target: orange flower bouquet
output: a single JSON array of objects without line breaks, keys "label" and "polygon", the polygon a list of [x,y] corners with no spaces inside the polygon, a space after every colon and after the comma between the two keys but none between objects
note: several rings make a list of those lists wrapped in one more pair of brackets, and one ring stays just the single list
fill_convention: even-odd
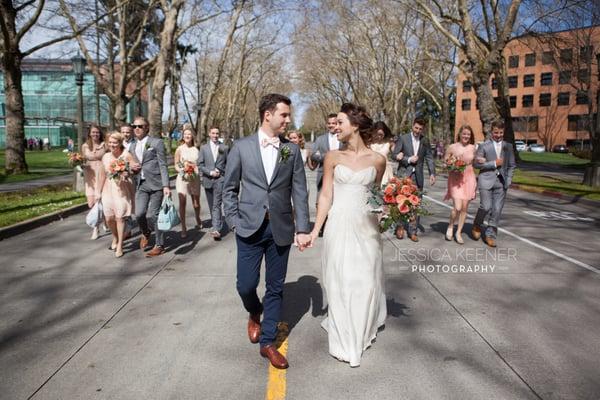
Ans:
[{"label": "orange flower bouquet", "polygon": [[114,180],[122,180],[127,178],[131,175],[132,171],[129,162],[119,157],[118,159],[114,160],[110,163],[109,169],[108,178]]},{"label": "orange flower bouquet", "polygon": [[178,162],[178,166],[180,170],[179,174],[182,178],[184,181],[189,182],[195,179],[197,176],[195,164],[189,161],[183,160]]},{"label": "orange flower bouquet", "polygon": [[81,174],[83,174],[83,170],[82,167],[86,165],[85,164],[86,161],[82,154],[77,152],[69,152],[67,153],[68,161],[70,166],[75,169]]},{"label": "orange flower bouquet", "polygon": [[380,214],[379,225],[382,233],[388,230],[394,229],[399,222],[406,223],[413,220],[419,215],[429,215],[424,206],[421,196],[422,194],[412,180],[407,177],[404,178],[392,177],[389,182],[381,188],[375,187],[371,188],[371,196],[368,203],[375,208],[373,212]]},{"label": "orange flower bouquet", "polygon": [[462,173],[464,172],[466,168],[466,164],[463,160],[458,158],[453,155],[452,155],[446,159],[445,164],[445,169],[449,172],[457,172]]}]

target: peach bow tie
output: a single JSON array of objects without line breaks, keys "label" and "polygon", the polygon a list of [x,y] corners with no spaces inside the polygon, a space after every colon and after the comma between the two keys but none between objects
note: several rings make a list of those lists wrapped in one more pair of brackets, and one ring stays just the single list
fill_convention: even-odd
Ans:
[{"label": "peach bow tie", "polygon": [[275,148],[279,148],[280,143],[280,139],[277,137],[274,137],[270,138],[263,138],[261,142],[262,147],[268,147],[266,146],[271,145]]}]

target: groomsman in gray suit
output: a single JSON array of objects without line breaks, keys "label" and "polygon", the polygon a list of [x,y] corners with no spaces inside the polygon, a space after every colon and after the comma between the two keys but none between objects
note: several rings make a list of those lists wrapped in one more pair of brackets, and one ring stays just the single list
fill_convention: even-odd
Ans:
[{"label": "groomsman in gray suit", "polygon": [[169,178],[164,144],[161,138],[152,137],[148,136],[149,125],[145,117],[136,117],[132,125],[136,139],[130,147],[130,151],[140,164],[140,170],[136,177],[135,215],[141,231],[140,247],[143,251],[148,245],[152,228],[155,233],[155,246],[147,253],[145,257],[154,257],[164,253],[164,232],[159,230],[156,225],[162,201],[164,196],[170,196]]},{"label": "groomsman in gray suit", "polygon": [[[318,204],[319,193],[322,187],[323,173],[323,164],[326,153],[331,150],[338,150],[340,147],[340,143],[337,138],[337,134],[334,132],[337,125],[337,114],[332,113],[327,115],[327,132],[324,134],[316,138],[311,150],[311,160],[317,168],[317,208]],[[324,224],[319,234],[320,238],[323,234]]]},{"label": "groomsman in gray suit", "polygon": [[222,200],[223,185],[227,159],[228,147],[220,143],[219,138],[220,132],[217,127],[212,127],[209,131],[209,142],[201,147],[198,162],[198,166],[203,176],[202,182],[204,186],[212,222],[212,229],[210,233],[216,241],[221,240],[223,225]]},{"label": "groomsman in gray suit", "polygon": [[516,165],[512,143],[503,142],[504,126],[503,121],[496,121],[491,124],[492,129],[491,138],[480,145],[476,151],[474,167],[480,169],[478,180],[478,185],[480,196],[480,205],[473,223],[472,238],[478,241],[482,234],[482,227],[485,217],[489,214],[488,224],[484,234],[484,242],[491,247],[496,247],[497,227],[504,203],[507,191],[511,183]]},{"label": "groomsman in gray suit", "polygon": [[[421,117],[413,119],[412,132],[401,136],[396,141],[392,155],[393,158],[399,161],[398,176],[406,176],[411,178],[421,192],[423,191],[425,182],[424,173],[424,165],[427,164],[430,185],[434,185],[436,180],[432,150],[428,139],[423,136],[423,131],[427,123]],[[417,229],[419,222],[419,216],[415,221],[408,224],[408,236],[413,242],[418,242]],[[399,225],[396,230],[396,235],[398,239],[402,239],[404,234],[404,227]]]}]

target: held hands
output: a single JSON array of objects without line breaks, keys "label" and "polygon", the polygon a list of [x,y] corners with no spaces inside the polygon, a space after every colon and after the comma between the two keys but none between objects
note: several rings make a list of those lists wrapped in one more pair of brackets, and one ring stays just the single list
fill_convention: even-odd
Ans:
[{"label": "held hands", "polygon": [[168,187],[163,187],[163,192],[164,196],[170,196],[171,192],[170,188]]},{"label": "held hands", "polygon": [[302,233],[298,233],[295,237],[295,243],[299,250],[302,251],[307,248],[312,246],[312,233],[310,234]]},{"label": "held hands", "polygon": [[501,158],[497,158],[496,161],[496,167],[498,167],[502,166],[503,162],[503,159]]},{"label": "held hands", "polygon": [[396,160],[399,161],[400,161],[404,158],[404,154],[403,152],[399,152],[397,156],[396,155]]},{"label": "held hands", "polygon": [[214,170],[210,172],[210,176],[213,177],[218,178],[220,175],[220,171],[217,169]]},{"label": "held hands", "polygon": [[484,164],[486,161],[485,157],[477,157],[476,159],[477,163],[482,164]]},{"label": "held hands", "polygon": [[410,163],[411,164],[415,164],[417,163],[419,159],[418,155],[414,155],[412,156],[408,159],[409,164]]}]

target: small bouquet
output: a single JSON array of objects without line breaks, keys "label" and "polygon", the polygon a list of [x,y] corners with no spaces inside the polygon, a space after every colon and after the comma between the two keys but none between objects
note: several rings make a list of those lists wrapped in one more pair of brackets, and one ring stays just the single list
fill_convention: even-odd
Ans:
[{"label": "small bouquet", "polygon": [[196,168],[195,167],[194,163],[184,160],[178,162],[178,166],[180,170],[179,174],[182,178],[184,181],[189,182],[197,178]]},{"label": "small bouquet", "polygon": [[129,162],[120,157],[118,159],[114,160],[110,163],[109,169],[108,178],[114,180],[121,180],[125,179],[131,175],[132,171]]},{"label": "small bouquet", "polygon": [[449,172],[457,172],[462,173],[464,172],[466,168],[466,164],[463,160],[458,158],[453,155],[452,155],[446,159],[445,164],[445,169]]},{"label": "small bouquet", "polygon": [[82,168],[85,164],[85,158],[80,153],[76,152],[68,152],[67,154],[69,165],[82,175],[83,175],[83,170]]},{"label": "small bouquet", "polygon": [[421,197],[422,194],[412,180],[407,177],[401,179],[397,177],[392,177],[387,185],[380,188],[376,186],[371,187],[371,196],[368,203],[375,208],[372,212],[380,214],[379,224],[380,232],[394,229],[399,222],[405,223],[415,220],[417,216],[429,214],[423,205]]}]

